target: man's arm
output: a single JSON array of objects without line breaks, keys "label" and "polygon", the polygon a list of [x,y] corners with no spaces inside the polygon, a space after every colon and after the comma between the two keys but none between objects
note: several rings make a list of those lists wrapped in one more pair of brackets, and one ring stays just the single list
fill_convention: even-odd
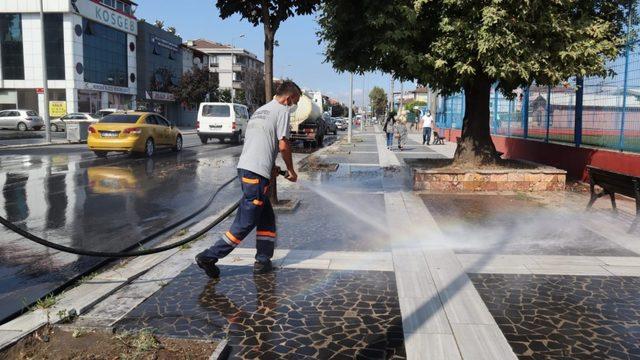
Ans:
[{"label": "man's arm", "polygon": [[289,181],[296,182],[297,180],[297,173],[296,173],[293,165],[291,144],[288,139],[284,138],[279,141],[279,150],[281,154],[287,168],[289,175],[287,178]]}]

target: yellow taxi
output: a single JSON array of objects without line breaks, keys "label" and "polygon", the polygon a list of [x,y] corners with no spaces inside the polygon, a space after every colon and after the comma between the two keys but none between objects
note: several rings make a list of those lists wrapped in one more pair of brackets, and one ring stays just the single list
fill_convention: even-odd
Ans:
[{"label": "yellow taxi", "polygon": [[98,123],[91,125],[88,129],[88,146],[98,157],[105,157],[108,152],[140,153],[150,158],[158,148],[170,148],[176,152],[182,150],[183,140],[181,133],[172,123],[159,114],[147,112],[118,112],[103,117]]}]

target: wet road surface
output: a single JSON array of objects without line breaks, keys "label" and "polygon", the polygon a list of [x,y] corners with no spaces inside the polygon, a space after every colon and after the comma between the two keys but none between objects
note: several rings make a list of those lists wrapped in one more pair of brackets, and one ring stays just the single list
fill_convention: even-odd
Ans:
[{"label": "wet road surface", "polygon": [[[201,145],[196,135],[185,135],[185,148],[182,152],[160,151],[151,159],[114,155],[106,159],[98,159],[82,145],[10,150],[0,150],[0,185],[2,189],[0,197],[0,214],[23,229],[56,243],[80,249],[112,251],[120,251],[129,247],[141,239],[192,213],[204,205],[218,186],[235,175],[235,166],[242,147],[216,143]],[[71,279],[104,262],[104,258],[92,258],[57,252],[24,239],[4,228],[0,230],[0,323],[35,300],[55,290]],[[219,194],[210,208],[200,216],[210,215],[236,199],[239,193],[238,187],[234,184]]]}]

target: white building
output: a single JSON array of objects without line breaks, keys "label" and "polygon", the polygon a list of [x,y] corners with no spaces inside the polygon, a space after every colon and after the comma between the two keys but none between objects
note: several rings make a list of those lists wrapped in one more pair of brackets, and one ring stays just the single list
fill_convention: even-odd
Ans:
[{"label": "white building", "polygon": [[209,63],[210,71],[218,76],[219,85],[220,89],[229,89],[233,91],[245,89],[245,79],[249,78],[250,74],[254,74],[259,77],[264,78],[264,63],[258,59],[256,55],[242,48],[237,48],[202,39],[187,41],[187,45],[195,48],[209,55]]},{"label": "white building", "polygon": [[[136,4],[129,0],[45,0],[44,4],[45,52],[50,101],[66,101],[66,112],[94,112],[102,108],[135,108],[136,90],[136,50],[137,20],[134,15]],[[33,109],[42,114],[44,109],[43,80],[42,41],[41,30],[43,25],[39,13],[39,0],[1,0],[0,8],[0,109],[17,108]]]}]

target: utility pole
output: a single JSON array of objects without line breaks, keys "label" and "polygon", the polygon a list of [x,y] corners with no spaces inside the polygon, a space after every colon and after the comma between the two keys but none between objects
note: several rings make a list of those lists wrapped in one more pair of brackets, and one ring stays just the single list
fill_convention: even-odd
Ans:
[{"label": "utility pole", "polygon": [[399,114],[402,110],[403,112],[404,96],[404,84],[402,80],[400,83],[400,92],[399,107],[398,112]]},{"label": "utility pole", "polygon": [[352,140],[352,119],[353,113],[352,115],[353,99],[353,73],[350,73],[350,86],[349,101],[348,122],[348,143],[351,144]]},{"label": "utility pole", "polygon": [[392,112],[394,109],[394,86],[395,80],[394,82],[393,74],[391,74],[390,91],[390,103],[389,112]]},{"label": "utility pole", "polygon": [[366,114],[365,95],[365,75],[363,74],[363,87],[362,101],[363,115],[361,119],[361,132],[365,131],[364,130],[364,122],[366,118]]},{"label": "utility pole", "polygon": [[44,104],[43,111],[43,115],[45,130],[45,142],[49,143],[51,141],[50,130],[50,126],[48,94],[48,79],[46,63],[46,55],[45,36],[44,21],[43,0],[39,0],[39,6],[41,25],[41,55],[42,67],[43,89]]}]

